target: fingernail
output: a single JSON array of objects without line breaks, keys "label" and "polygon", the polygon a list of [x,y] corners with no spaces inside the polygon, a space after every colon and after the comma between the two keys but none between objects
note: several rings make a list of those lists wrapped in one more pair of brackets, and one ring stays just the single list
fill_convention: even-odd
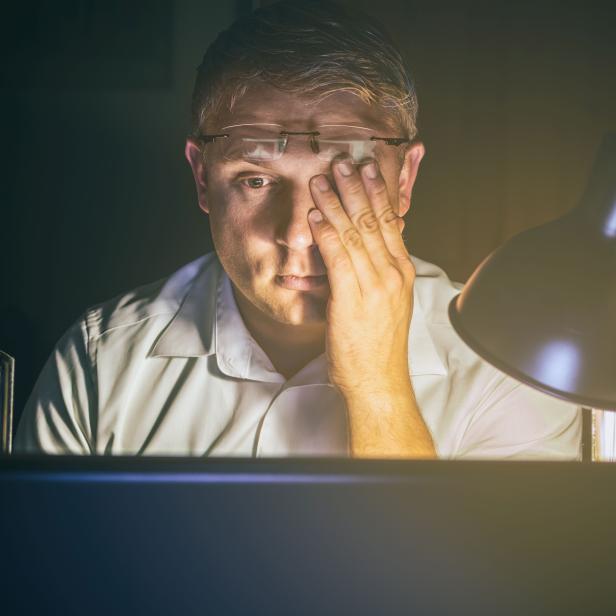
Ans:
[{"label": "fingernail", "polygon": [[353,172],[353,168],[349,161],[342,161],[338,163],[338,168],[341,174],[345,176],[350,176]]},{"label": "fingernail", "polygon": [[367,177],[371,179],[375,179],[376,178],[378,174],[378,170],[377,165],[375,161],[370,161],[372,162],[368,163],[363,167],[363,171]]},{"label": "fingernail", "polygon": [[317,209],[313,209],[309,211],[308,215],[310,219],[311,220],[316,223],[320,223],[323,219],[322,213]]},{"label": "fingernail", "polygon": [[325,176],[323,175],[318,175],[314,181],[318,188],[320,190],[324,192],[328,190],[329,190],[330,186],[329,182]]}]

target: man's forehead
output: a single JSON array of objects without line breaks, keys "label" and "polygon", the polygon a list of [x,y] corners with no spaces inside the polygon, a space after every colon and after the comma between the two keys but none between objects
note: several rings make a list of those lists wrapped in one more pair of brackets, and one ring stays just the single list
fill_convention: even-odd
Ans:
[{"label": "man's forehead", "polygon": [[263,123],[279,124],[290,130],[296,129],[301,130],[324,124],[346,124],[386,129],[392,124],[386,120],[384,110],[367,104],[357,95],[348,91],[336,91],[320,97],[315,97],[281,91],[273,87],[259,86],[248,89],[245,94],[238,99],[232,109],[223,114],[220,120],[220,126],[226,126],[240,124]]}]

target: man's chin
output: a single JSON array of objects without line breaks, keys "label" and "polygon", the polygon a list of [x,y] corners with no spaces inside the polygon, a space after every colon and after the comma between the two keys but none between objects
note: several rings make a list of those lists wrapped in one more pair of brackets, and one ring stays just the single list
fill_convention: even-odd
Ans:
[{"label": "man's chin", "polygon": [[300,310],[295,307],[290,310],[286,310],[272,315],[274,320],[282,324],[295,326],[324,325],[326,321],[326,312],[325,307],[313,306]]},{"label": "man's chin", "polygon": [[277,322],[282,324],[298,326],[316,325],[323,325],[326,321],[327,304],[329,297],[329,292],[326,297],[309,293],[302,292],[298,292],[294,298],[284,298],[287,300],[273,308],[270,313],[271,317]]}]

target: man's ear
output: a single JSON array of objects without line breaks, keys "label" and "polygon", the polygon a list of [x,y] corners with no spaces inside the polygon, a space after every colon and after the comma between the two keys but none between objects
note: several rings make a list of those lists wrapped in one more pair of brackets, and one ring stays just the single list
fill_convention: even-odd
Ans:
[{"label": "man's ear", "polygon": [[399,216],[404,216],[410,208],[412,191],[417,176],[420,163],[425,153],[425,148],[422,142],[413,142],[406,151],[399,178]]},{"label": "man's ear", "polygon": [[209,209],[206,198],[207,186],[205,175],[205,164],[201,148],[195,139],[190,137],[186,139],[185,154],[187,160],[191,167],[196,186],[198,198],[199,206],[205,213],[209,213]]}]

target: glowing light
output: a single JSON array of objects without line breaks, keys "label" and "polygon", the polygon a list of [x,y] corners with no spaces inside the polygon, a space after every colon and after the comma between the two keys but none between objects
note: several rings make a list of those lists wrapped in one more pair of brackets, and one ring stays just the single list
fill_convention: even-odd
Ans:
[{"label": "glowing light", "polygon": [[599,432],[599,447],[600,445],[599,459],[605,461],[616,461],[616,413],[609,411],[604,412],[600,411],[596,412],[600,423]]},{"label": "glowing light", "polygon": [[534,372],[536,379],[546,385],[562,391],[573,391],[578,377],[580,365],[580,359],[579,354],[575,346],[569,342],[561,341],[551,343],[543,348],[536,361],[536,368]]},{"label": "glowing light", "polygon": [[377,483],[422,482],[422,479],[414,479],[407,476],[383,475],[325,474],[273,473],[228,473],[150,472],[66,471],[9,471],[2,474],[3,481],[18,481],[76,483],[143,483],[186,484],[328,484]]},{"label": "glowing light", "polygon": [[616,199],[612,204],[612,208],[608,215],[607,220],[604,227],[604,235],[607,237],[616,237]]}]

